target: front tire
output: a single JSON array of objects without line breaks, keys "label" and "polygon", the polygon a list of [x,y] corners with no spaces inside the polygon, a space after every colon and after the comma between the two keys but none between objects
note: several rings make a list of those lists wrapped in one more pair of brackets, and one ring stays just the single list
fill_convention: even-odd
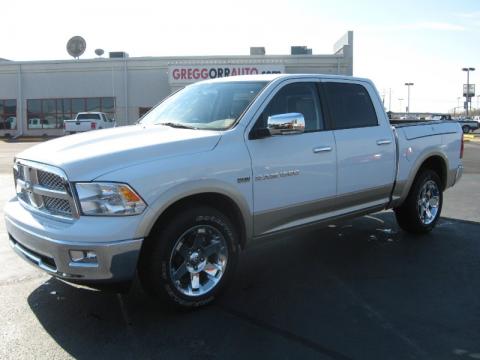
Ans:
[{"label": "front tire", "polygon": [[399,225],[403,230],[415,234],[425,234],[431,231],[435,226],[440,216],[443,203],[443,195],[441,181],[437,173],[429,168],[420,172],[415,179],[408,195],[403,204],[399,207],[394,209],[397,221]]},{"label": "front tire", "polygon": [[201,206],[178,212],[160,229],[154,230],[142,254],[139,270],[141,283],[148,292],[172,305],[186,309],[198,307],[210,303],[222,292],[234,273],[239,255],[238,231],[228,217],[213,208],[205,206]]},{"label": "front tire", "polygon": [[470,127],[465,125],[462,127],[462,130],[464,134],[468,134],[470,131]]}]

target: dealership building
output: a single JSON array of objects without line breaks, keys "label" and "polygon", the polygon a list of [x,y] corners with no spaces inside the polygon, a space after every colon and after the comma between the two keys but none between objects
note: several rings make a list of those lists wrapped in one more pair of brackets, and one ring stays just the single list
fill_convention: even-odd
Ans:
[{"label": "dealership building", "polygon": [[119,125],[132,124],[149,109],[171,93],[191,83],[205,79],[246,74],[277,73],[313,73],[353,75],[353,32],[349,31],[334,45],[333,53],[322,55],[312,54],[312,50],[302,46],[291,46],[291,55],[268,55],[262,47],[250,48],[250,55],[238,56],[139,57],[130,57],[124,52],[110,53],[109,58],[78,59],[51,61],[10,61],[0,58],[0,136],[54,136],[63,134],[63,120],[75,118],[76,113],[86,111],[103,111]]}]

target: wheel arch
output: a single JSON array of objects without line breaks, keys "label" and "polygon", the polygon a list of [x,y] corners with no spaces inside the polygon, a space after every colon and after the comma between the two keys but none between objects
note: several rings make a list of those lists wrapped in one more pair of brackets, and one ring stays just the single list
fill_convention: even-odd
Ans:
[{"label": "wheel arch", "polygon": [[203,192],[200,193],[189,195],[177,200],[168,206],[157,218],[151,229],[152,232],[158,227],[160,227],[172,217],[179,213],[184,209],[194,206],[200,206],[204,205],[214,208],[219,211],[226,214],[236,227],[239,232],[240,247],[244,248],[246,243],[246,225],[240,209],[234,200],[224,194],[216,192]]},{"label": "wheel arch", "polygon": [[425,169],[430,169],[437,173],[441,181],[442,191],[446,190],[447,184],[447,177],[448,171],[446,162],[444,158],[438,155],[433,155],[424,160],[417,171],[415,177],[422,171]]},{"label": "wheel arch", "polygon": [[250,207],[246,198],[239,193],[227,188],[218,185],[201,186],[190,184],[184,184],[181,189],[174,189],[164,194],[153,204],[149,206],[149,211],[139,229],[139,233],[143,233],[141,237],[148,239],[150,234],[169,219],[183,209],[195,205],[204,205],[212,207],[223,213],[227,214],[239,231],[240,245],[244,249],[249,238],[251,238],[253,231],[253,222]]},{"label": "wheel arch", "polygon": [[445,154],[438,152],[434,153],[429,153],[422,157],[417,160],[416,164],[412,168],[408,180],[405,185],[401,190],[401,194],[400,198],[394,201],[393,207],[399,206],[404,202],[410,191],[414,181],[422,170],[429,169],[435,171],[439,176],[441,180],[442,190],[443,191],[447,188],[448,184],[448,160]]}]

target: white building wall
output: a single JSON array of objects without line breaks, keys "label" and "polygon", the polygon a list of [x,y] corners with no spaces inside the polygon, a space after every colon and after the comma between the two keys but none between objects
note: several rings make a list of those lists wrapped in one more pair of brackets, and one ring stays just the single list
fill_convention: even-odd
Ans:
[{"label": "white building wall", "polygon": [[316,73],[353,75],[353,33],[349,32],[335,45],[335,54],[329,55],[269,55],[245,56],[158,57],[115,59],[104,58],[79,60],[20,62],[0,62],[0,99],[17,99],[17,130],[0,129],[0,134],[37,136],[45,134],[50,135],[63,135],[63,129],[27,129],[27,99],[67,98],[111,97],[116,99],[115,119],[118,125],[133,124],[139,117],[139,107],[148,108],[153,106],[172,92],[185,85],[169,83],[169,68],[173,66],[198,66],[245,65],[251,64],[260,65],[275,65],[283,67],[286,73]]}]

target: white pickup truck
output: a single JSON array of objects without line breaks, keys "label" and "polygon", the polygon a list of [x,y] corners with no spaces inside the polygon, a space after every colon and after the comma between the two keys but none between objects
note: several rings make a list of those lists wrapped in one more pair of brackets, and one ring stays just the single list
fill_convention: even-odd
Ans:
[{"label": "white pickup truck", "polygon": [[7,203],[5,210],[6,225],[11,245],[19,255],[54,276],[70,281],[93,285],[130,281],[137,273],[146,289],[171,303],[185,307],[194,307],[211,302],[231,279],[241,250],[257,239],[314,226],[324,226],[332,221],[393,208],[399,224],[405,231],[420,234],[432,231],[440,215],[444,191],[458,181],[462,173],[463,136],[459,123],[437,122],[391,125],[373,83],[367,79],[321,75],[261,75],[232,77],[196,83],[167,98],[135,125],[52,140],[31,148],[19,154],[13,163],[17,196]]},{"label": "white pickup truck", "polygon": [[92,130],[103,129],[114,127],[115,124],[113,120],[108,118],[106,114],[101,112],[81,112],[76,115],[75,119],[71,120],[64,120],[64,134],[73,134]]}]

